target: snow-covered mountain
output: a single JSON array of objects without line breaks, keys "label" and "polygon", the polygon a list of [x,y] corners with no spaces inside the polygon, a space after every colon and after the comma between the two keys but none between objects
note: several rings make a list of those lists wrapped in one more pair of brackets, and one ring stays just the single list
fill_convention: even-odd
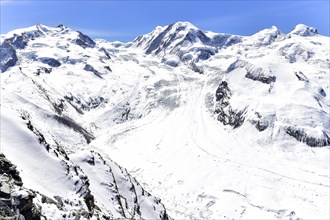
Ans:
[{"label": "snow-covered mountain", "polygon": [[329,149],[330,144],[329,55],[329,37],[319,35],[316,29],[299,23],[288,35],[273,27],[263,30],[251,36],[241,36],[203,31],[188,22],[178,22],[155,30],[128,43],[93,40],[82,33],[61,25],[55,28],[41,25],[16,30],[1,36],[0,57],[1,81],[1,216],[23,215],[27,219],[76,219],[104,219],[123,218],[146,219],[275,219],[329,219]]}]

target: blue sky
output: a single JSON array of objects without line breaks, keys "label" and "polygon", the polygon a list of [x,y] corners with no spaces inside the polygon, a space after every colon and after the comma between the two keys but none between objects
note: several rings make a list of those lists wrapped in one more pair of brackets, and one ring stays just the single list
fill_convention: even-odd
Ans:
[{"label": "blue sky", "polygon": [[31,26],[39,23],[51,26],[56,26],[62,24],[85,33],[94,38],[103,38],[109,40],[130,41],[139,35],[148,33],[154,29],[157,25],[164,26],[179,21],[189,21],[198,27],[203,30],[210,30],[214,32],[244,35],[251,35],[262,29],[270,27],[274,25],[286,33],[290,31],[296,24],[303,23],[317,28],[320,34],[329,36],[329,22],[330,6],[329,0],[317,1],[278,0],[274,1],[264,1],[260,0],[252,1],[222,1],[218,0],[208,1],[189,1],[185,0],[177,1],[124,1],[90,1],[86,0],[80,1],[76,0],[68,1],[63,0],[53,1],[41,0],[37,1],[33,0],[0,0],[1,12],[1,20],[0,30],[2,34],[14,29]]}]

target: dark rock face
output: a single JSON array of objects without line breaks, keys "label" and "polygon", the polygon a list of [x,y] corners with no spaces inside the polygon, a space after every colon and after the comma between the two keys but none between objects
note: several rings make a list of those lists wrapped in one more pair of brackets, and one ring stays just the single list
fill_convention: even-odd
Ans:
[{"label": "dark rock face", "polygon": [[196,35],[193,34],[189,32],[190,33],[187,33],[183,40],[182,41],[182,42],[187,41],[191,43],[195,42],[196,40]]},{"label": "dark rock face", "polygon": [[102,48],[98,50],[101,51],[105,54],[106,58],[111,60],[111,57],[108,51],[105,50],[105,48]]},{"label": "dark rock face", "polygon": [[299,71],[300,72],[295,72],[295,74],[299,81],[303,81],[308,83],[309,81],[307,77],[301,72]]},{"label": "dark rock face", "polygon": [[[124,219],[140,219],[144,214],[144,212],[152,212],[157,210],[159,218],[163,220],[168,220],[169,217],[164,206],[159,198],[152,196],[149,192],[145,191],[135,178],[130,175],[127,170],[119,166],[112,161],[98,153],[91,150],[91,157],[83,161],[94,167],[94,169],[106,170],[104,174],[111,176],[108,180],[109,188],[111,189],[112,193],[108,195],[110,200],[116,201],[117,205],[120,207],[119,210]],[[145,206],[144,201],[149,199],[153,203],[151,209],[146,211]],[[93,204],[95,202],[89,197],[85,197],[86,204],[91,203]],[[114,166],[118,166],[117,172],[115,172]],[[122,192],[129,190],[129,193],[122,194]]]},{"label": "dark rock face", "polygon": [[217,119],[225,125],[229,125],[233,127],[234,128],[236,128],[240,126],[244,123],[245,118],[244,116],[245,112],[243,111],[239,111],[233,110],[230,104],[229,99],[230,101],[231,92],[226,81],[222,81],[217,90],[215,95],[216,97],[216,106],[215,113],[219,115],[218,116]]},{"label": "dark rock face", "polygon": [[232,35],[224,34],[219,34],[215,36],[209,44],[219,48],[231,46],[238,43],[242,42],[242,41],[241,37],[236,36]]},{"label": "dark rock face", "polygon": [[215,52],[213,50],[205,48],[202,48],[198,49],[199,54],[197,59],[200,60],[206,60],[210,58],[211,56],[215,55]]},{"label": "dark rock face", "polygon": [[94,48],[96,44],[91,38],[78,31],[79,34],[77,39],[75,41],[76,44],[84,48],[90,47],[88,48]]},{"label": "dark rock face", "polygon": [[36,27],[37,29],[33,31],[29,32],[25,32],[19,35],[15,34],[14,35],[13,37],[6,39],[5,38],[4,44],[8,44],[12,46],[15,49],[24,49],[27,45],[30,40],[34,40],[35,38],[45,36],[45,34],[40,30],[41,28],[41,26],[37,25]]},{"label": "dark rock face", "polygon": [[64,96],[64,99],[68,102],[81,114],[83,114],[83,111],[89,111],[105,104],[108,103],[108,99],[105,98],[100,96],[98,97],[89,97],[88,101],[86,101],[76,97],[71,94],[69,95]]},{"label": "dark rock face", "polygon": [[14,198],[13,198],[18,209],[19,209],[19,213],[24,216],[25,219],[38,220],[42,219],[41,218],[41,211],[33,202],[33,198],[37,197],[36,196],[35,192],[27,191],[28,192],[28,196],[24,196],[24,198],[22,195],[14,196]]},{"label": "dark rock face", "polygon": [[101,73],[95,69],[94,68],[94,67],[88,64],[86,64],[84,68],[84,70],[89,71],[95,73],[93,74],[100,78],[104,78],[101,76]]},{"label": "dark rock face", "polygon": [[23,185],[20,175],[19,177],[19,172],[17,171],[16,166],[11,163],[4,155],[5,154],[0,153],[0,167],[1,167],[0,171],[0,175],[6,174],[14,180],[15,184],[21,186]]},{"label": "dark rock face", "polygon": [[146,51],[146,54],[150,54],[151,53],[155,50],[160,47],[162,41],[165,36],[172,28],[174,24],[171,24],[153,40],[152,41],[150,44],[150,45]]},{"label": "dark rock face", "polygon": [[110,66],[104,66],[105,69],[111,72],[112,72],[112,68],[111,70]]},{"label": "dark rock face", "polygon": [[24,49],[27,45],[29,41],[41,36],[45,36],[44,35],[41,31],[37,30],[31,33],[23,33],[20,35],[14,34],[14,36],[5,40],[4,43],[7,43],[13,46],[14,49]]},{"label": "dark rock face", "polygon": [[0,70],[1,72],[5,72],[8,68],[16,65],[16,63],[18,60],[15,49],[12,46],[12,45],[7,42],[4,42],[0,47]]},{"label": "dark rock face", "polygon": [[319,91],[318,92],[321,96],[326,97],[326,94],[323,88],[319,88]]},{"label": "dark rock face", "polygon": [[201,41],[202,42],[205,44],[207,44],[212,40],[204,34],[205,33],[200,30],[198,30],[196,34],[197,36]]},{"label": "dark rock face", "polygon": [[7,39],[4,41],[10,44],[16,49],[24,49],[26,46],[29,39],[25,34],[20,35],[16,35],[16,34],[11,38]]},{"label": "dark rock face", "polygon": [[314,136],[309,136],[303,128],[287,127],[285,130],[286,133],[291,136],[298,140],[298,141],[303,142],[312,147],[318,147],[329,146],[330,144],[330,138],[323,130],[323,136],[322,138],[312,137]]},{"label": "dark rock face", "polygon": [[236,128],[240,126],[244,123],[244,112],[238,111],[240,112],[236,112],[229,108],[227,112],[223,111],[216,111],[217,114],[218,112],[218,120],[224,124],[225,125],[229,125],[233,127],[234,128]]},{"label": "dark rock face", "polygon": [[259,81],[266,84],[271,84],[271,83],[276,81],[276,77],[274,76],[268,76],[263,74],[262,71],[257,71],[259,70],[262,70],[260,69],[259,69],[256,71],[248,71],[246,75],[245,76],[245,77],[255,81]]},{"label": "dark rock face", "polygon": [[44,73],[48,74],[52,72],[52,68],[41,67],[36,70],[38,71],[34,73],[37,75],[44,74]]},{"label": "dark rock face", "polygon": [[73,120],[70,118],[66,116],[64,116],[52,115],[51,117],[55,119],[55,120],[61,124],[65,125],[66,126],[83,135],[83,136],[86,140],[87,144],[89,144],[95,137],[85,129],[78,124]]},{"label": "dark rock face", "polygon": [[39,60],[39,61],[45,64],[47,64],[52,67],[58,67],[62,64],[60,62],[53,58],[46,57],[42,57],[37,59]]},{"label": "dark rock face", "polygon": [[217,102],[222,101],[222,103],[224,99],[228,99],[225,101],[229,100],[229,98],[230,94],[231,94],[229,89],[228,84],[226,81],[222,81],[217,90],[216,91],[216,100]]},{"label": "dark rock face", "polygon": [[[1,165],[0,174],[0,193],[1,197],[0,204],[0,219],[15,219],[17,212],[24,216],[25,219],[38,220],[41,218],[41,211],[38,207],[34,205],[33,200],[36,196],[36,194],[29,190],[25,190],[22,186],[23,184],[15,165],[12,164],[4,155],[5,154],[0,153],[0,167]],[[11,190],[15,187],[22,189],[27,192],[27,196],[12,194]]]},{"label": "dark rock face", "polygon": [[247,78],[252,80],[261,82],[266,84],[270,84],[275,82],[276,81],[276,77],[271,75],[263,69],[259,67],[257,67],[250,63],[246,61],[238,59],[227,68],[227,71],[228,73],[238,68],[245,68],[247,72],[245,76]]}]

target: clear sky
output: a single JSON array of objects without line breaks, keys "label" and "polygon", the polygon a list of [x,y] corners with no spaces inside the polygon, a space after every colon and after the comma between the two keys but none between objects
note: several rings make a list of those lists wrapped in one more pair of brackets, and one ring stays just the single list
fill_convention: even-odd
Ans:
[{"label": "clear sky", "polygon": [[74,0],[70,1],[60,0],[55,1],[41,0],[0,0],[1,12],[1,21],[0,32],[3,34],[14,29],[31,26],[39,23],[51,26],[55,26],[62,24],[74,29],[79,30],[94,38],[103,38],[109,40],[130,41],[139,35],[148,33],[154,29],[157,25],[164,26],[179,21],[188,21],[203,30],[208,30],[221,33],[229,33],[243,35],[250,35],[265,28],[268,28],[274,25],[287,34],[296,24],[303,23],[317,28],[320,34],[329,36],[329,23],[330,5],[329,0],[315,0],[311,1],[285,0],[265,1],[261,0],[249,1],[240,1],[236,0],[226,1],[217,0],[209,1],[189,1],[185,0],[177,1],[151,1],[128,1],[124,0],[118,1],[102,1]]}]

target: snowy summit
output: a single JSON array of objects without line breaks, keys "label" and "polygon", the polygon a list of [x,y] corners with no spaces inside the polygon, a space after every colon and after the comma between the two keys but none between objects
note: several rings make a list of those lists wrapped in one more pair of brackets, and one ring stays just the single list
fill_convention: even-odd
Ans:
[{"label": "snowy summit", "polygon": [[274,26],[250,36],[242,36],[202,30],[188,22],[177,22],[154,30],[127,43],[94,40],[83,33],[62,25],[51,27],[41,25],[15,30],[1,36],[0,55],[1,87],[1,127],[0,218],[37,219],[244,219],[329,219],[329,165],[330,127],[329,72],[329,37],[319,35],[317,29],[299,23],[288,35]]}]

